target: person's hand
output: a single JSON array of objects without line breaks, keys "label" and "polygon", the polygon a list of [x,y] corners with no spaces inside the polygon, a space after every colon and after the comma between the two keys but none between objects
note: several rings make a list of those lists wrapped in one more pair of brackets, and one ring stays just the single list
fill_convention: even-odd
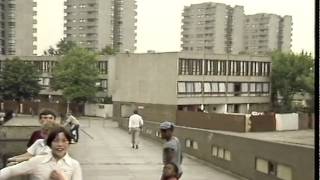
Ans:
[{"label": "person's hand", "polygon": [[50,180],[67,180],[66,176],[61,172],[56,170],[53,170],[50,175]]},{"label": "person's hand", "polygon": [[6,164],[7,167],[15,165],[19,163],[20,162],[10,162]]},{"label": "person's hand", "polygon": [[9,162],[16,162],[16,158],[14,157],[12,157],[6,160]]}]

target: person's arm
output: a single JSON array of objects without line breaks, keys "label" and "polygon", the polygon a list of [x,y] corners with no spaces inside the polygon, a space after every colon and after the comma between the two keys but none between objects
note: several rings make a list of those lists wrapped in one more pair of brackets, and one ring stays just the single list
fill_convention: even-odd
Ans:
[{"label": "person's arm", "polygon": [[[35,155],[37,147],[39,147],[39,143],[42,143],[40,142],[44,140],[38,140],[36,141],[28,148],[26,153],[19,155],[13,157],[8,159],[8,162],[15,162],[20,163],[20,162],[28,160]],[[10,163],[7,165],[13,165],[16,163]]]},{"label": "person's arm", "polygon": [[143,119],[144,118],[140,117],[140,126],[143,126],[144,124]]},{"label": "person's arm", "polygon": [[28,152],[26,152],[26,153],[12,157],[8,159],[8,162],[16,162],[18,163],[29,160],[32,156],[33,158],[33,155]]},{"label": "person's arm", "polygon": [[175,151],[174,149],[170,148],[165,148],[163,154],[164,152],[164,157],[163,161],[164,161],[163,163],[165,164],[171,162],[173,162]]},{"label": "person's arm", "polygon": [[31,174],[36,164],[33,161],[29,160],[30,161],[25,161],[21,163],[8,167],[4,168],[0,170],[0,180],[6,180],[10,178],[15,176],[22,175]]},{"label": "person's arm", "polygon": [[129,117],[129,124],[128,126],[129,130],[129,134],[131,132],[132,124],[132,117]]},{"label": "person's arm", "polygon": [[67,126],[68,122],[69,124],[71,120],[71,117],[68,117],[63,125],[64,127]]},{"label": "person's arm", "polygon": [[30,147],[34,142],[34,137],[36,136],[36,132],[38,131],[34,131],[30,137],[27,144],[27,147]]},{"label": "person's arm", "polygon": [[75,167],[74,174],[73,172],[71,180],[82,180],[82,171],[79,163],[77,162],[76,166]]}]

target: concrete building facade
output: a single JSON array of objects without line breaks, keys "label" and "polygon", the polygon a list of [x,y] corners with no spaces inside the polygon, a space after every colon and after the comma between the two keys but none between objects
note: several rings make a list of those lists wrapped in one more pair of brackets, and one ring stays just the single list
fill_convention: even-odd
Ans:
[{"label": "concrete building facade", "polygon": [[[52,75],[53,69],[60,59],[60,56],[20,56],[19,58],[25,62],[30,63],[35,65],[41,73],[41,77],[39,79],[39,84],[43,87],[39,94],[41,99],[45,99],[50,101],[61,100],[62,91],[55,91],[50,88],[50,84],[52,79]],[[111,69],[113,65],[114,57],[110,56],[99,56],[97,66],[99,73],[99,82],[97,82],[97,86],[99,90],[96,95],[96,100],[99,102],[103,102],[105,97],[106,98],[111,96],[111,83],[108,76],[109,72],[114,73]],[[11,59],[15,56],[0,56],[0,72],[4,68],[6,59]]]},{"label": "concrete building facade", "polygon": [[253,15],[245,15],[243,6],[236,6],[232,7],[226,4],[209,2],[207,3],[193,4],[184,8],[182,24],[182,51],[189,52],[207,52],[217,54],[242,54],[246,53],[253,54],[265,54],[275,50],[279,50],[283,52],[291,52],[292,33],[292,16],[286,16],[282,17],[278,15],[261,13]]},{"label": "concrete building facade", "polygon": [[246,52],[256,54],[260,54],[274,51],[275,50],[279,50],[283,52],[287,53],[291,52],[291,44],[292,40],[291,36],[292,28],[292,16],[286,16],[282,17],[278,15],[272,14],[266,14],[262,13],[260,14],[250,15],[246,16],[245,29],[245,48]]},{"label": "concrete building facade", "polygon": [[36,44],[37,39],[36,34],[37,31],[36,26],[37,23],[36,18],[36,11],[37,3],[33,0],[5,0],[0,2],[0,21],[1,25],[0,30],[1,30],[0,37],[0,54],[5,55],[15,55],[19,56],[26,55],[35,55],[37,47]]},{"label": "concrete building facade", "polygon": [[81,46],[96,51],[100,50],[108,46],[123,52],[127,51],[132,52],[135,50],[136,26],[135,24],[136,20],[136,9],[137,7],[134,0],[125,1],[121,0],[85,0],[81,1],[73,0],[65,0],[65,29],[64,33],[67,41],[72,41]]},{"label": "concrete building facade", "polygon": [[221,54],[228,53],[236,54],[243,51],[243,36],[239,35],[243,33],[243,26],[245,17],[244,14],[243,6],[239,6],[231,7],[227,5],[220,3],[209,3],[193,4],[194,5],[184,7],[183,17],[182,36],[182,47],[183,51],[193,52],[197,52],[206,51],[217,54]]},{"label": "concrete building facade", "polygon": [[[114,86],[113,93],[114,109],[120,111],[124,117],[127,113],[132,113],[132,108],[136,108],[140,106],[144,108],[150,108],[150,111],[163,110],[167,117],[175,117],[175,110],[194,111],[201,109],[208,112],[223,113],[248,113],[252,111],[267,111],[269,106],[271,87],[270,83],[271,61],[270,57],[262,56],[234,55],[208,55],[204,57],[200,54],[179,53],[173,52],[174,53],[140,54],[120,54],[116,57]],[[171,111],[172,115],[169,115]]]}]

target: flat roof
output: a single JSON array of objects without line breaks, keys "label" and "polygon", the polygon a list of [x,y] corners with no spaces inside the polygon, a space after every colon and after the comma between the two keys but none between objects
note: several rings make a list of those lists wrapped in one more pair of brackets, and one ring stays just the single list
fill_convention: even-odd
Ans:
[{"label": "flat roof", "polygon": [[282,131],[262,132],[248,132],[242,133],[234,132],[222,131],[218,131],[212,130],[212,132],[222,134],[235,136],[252,139],[277,143],[289,144],[294,145],[301,146],[310,147],[314,148],[314,129],[310,129],[308,130],[302,130]]}]

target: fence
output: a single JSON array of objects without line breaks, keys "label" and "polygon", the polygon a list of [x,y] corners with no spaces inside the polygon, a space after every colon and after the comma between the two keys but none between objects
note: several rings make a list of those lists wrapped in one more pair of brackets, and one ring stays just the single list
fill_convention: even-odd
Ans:
[{"label": "fence", "polygon": [[[256,116],[252,116],[250,117],[251,125],[251,130],[249,130],[253,132],[272,131],[281,130],[281,128],[276,126],[278,126],[279,126],[279,123],[280,119],[278,119],[278,125],[277,124],[276,114],[271,113],[269,114],[260,115]],[[295,120],[297,119],[292,119],[292,123],[295,123],[295,127],[296,125],[298,127],[294,129],[304,130],[302,129],[314,129],[314,114],[300,113],[298,115],[298,121]],[[290,119],[286,120],[289,121],[290,121]]]},{"label": "fence", "polygon": [[[49,109],[54,111],[57,115],[66,114],[67,108],[67,103],[60,103],[42,102],[22,101],[21,102],[13,101],[1,101],[0,104],[0,112],[3,111],[7,111],[11,110],[15,113],[26,114],[30,114],[35,115],[42,111],[44,109]],[[69,108],[73,113],[75,116],[84,115],[84,105],[82,104],[71,103],[69,104]]]},{"label": "fence", "polygon": [[179,126],[191,127],[196,128],[215,130],[233,131],[236,132],[246,132],[246,119],[245,115],[222,114],[212,113],[194,112],[178,111],[176,113],[176,124]]}]

